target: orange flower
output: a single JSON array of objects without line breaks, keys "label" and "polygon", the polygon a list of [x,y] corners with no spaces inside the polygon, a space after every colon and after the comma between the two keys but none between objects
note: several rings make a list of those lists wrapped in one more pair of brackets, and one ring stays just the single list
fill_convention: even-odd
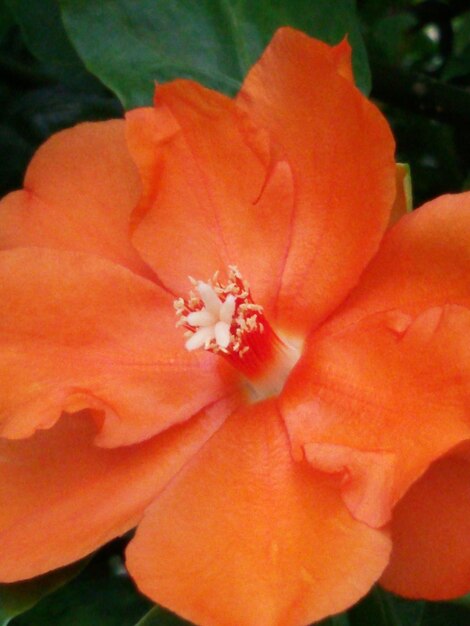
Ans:
[{"label": "orange flower", "polygon": [[[31,577],[75,560],[141,522],[127,553],[128,569],[143,593],[198,624],[220,626],[301,626],[348,607],[367,591],[389,563],[390,541],[386,527],[392,506],[433,461],[470,436],[465,411],[469,374],[462,334],[468,329],[468,196],[443,199],[403,219],[384,237],[396,192],[392,136],[381,114],[353,87],[348,44],[331,48],[290,29],[281,29],[249,75],[235,101],[185,80],[158,87],[155,108],[134,110],[122,121],[82,125],[54,136],[38,152],[28,170],[24,190],[7,196],[0,208],[0,336],[0,460],[0,580],[10,581]],[[456,456],[439,461],[407,494],[392,525],[397,544],[384,584],[405,593],[428,593],[444,555],[441,545],[430,557],[430,571],[407,573],[408,564],[424,554],[418,542],[407,544],[424,523],[432,535],[456,530],[453,557],[465,558],[466,517],[442,482],[447,480],[462,494],[468,456],[460,447]],[[454,593],[465,575],[446,569],[447,592]],[[434,511],[443,498],[451,501],[448,526]]]}]

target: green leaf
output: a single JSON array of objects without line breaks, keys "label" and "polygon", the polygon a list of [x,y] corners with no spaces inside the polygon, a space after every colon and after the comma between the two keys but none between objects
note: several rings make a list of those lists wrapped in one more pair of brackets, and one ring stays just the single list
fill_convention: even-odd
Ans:
[{"label": "green leaf", "polygon": [[322,621],[317,623],[316,626],[351,626],[351,624],[347,613],[343,613],[338,615],[332,616]]},{"label": "green leaf", "polygon": [[[147,613],[135,626],[188,626],[190,623],[184,620],[164,609],[160,607],[156,606]],[[317,623],[316,626],[350,626],[347,614],[345,613],[328,618]]]},{"label": "green leaf", "polygon": [[4,41],[0,41],[0,154],[9,156],[1,160],[0,175],[0,196],[14,189],[21,187],[25,169],[36,148],[53,133],[83,121],[102,120],[122,116],[122,108],[118,100],[94,77],[88,75],[93,82],[90,86],[60,82],[52,78],[47,66],[34,58],[28,53],[18,28],[10,30]]},{"label": "green leaf", "polygon": [[80,575],[67,585],[45,598],[32,609],[15,619],[11,626],[133,626],[151,607],[151,602],[139,594],[125,571],[120,555],[108,553],[112,548],[112,544],[100,552]]},{"label": "green leaf", "polygon": [[461,606],[447,602],[427,602],[425,608],[422,620],[418,626],[468,626],[470,623],[470,608],[467,606]]},{"label": "green leaf", "polygon": [[405,600],[385,591],[379,587],[374,587],[371,592],[349,611],[350,626],[422,626],[422,619],[425,603],[420,601],[411,601]]},{"label": "green leaf", "polygon": [[470,11],[467,10],[456,17],[453,21],[454,39],[455,37],[454,46],[454,52],[458,55],[462,54],[465,49],[470,45]]},{"label": "green leaf", "polygon": [[333,12],[330,0],[226,0],[111,0],[99,2],[93,0],[59,0],[65,25],[71,40],[88,69],[117,94],[126,108],[151,104],[155,80],[165,81],[178,77],[190,77],[208,86],[232,94],[236,91],[249,68],[257,59],[277,28],[283,25],[290,25],[330,43],[338,43],[347,33],[354,50],[353,59],[357,82],[366,93],[370,85],[369,66],[357,19],[354,0],[335,0]]},{"label": "green leaf", "polygon": [[375,22],[370,29],[367,41],[370,53],[378,55],[385,62],[399,65],[405,51],[409,48],[410,33],[417,24],[417,19],[410,13],[404,12],[382,17]]},{"label": "green leaf", "polygon": [[0,584],[0,626],[5,626],[10,622],[12,618],[23,613],[28,610],[36,604],[44,597],[55,591],[77,576],[85,567],[89,559],[85,559],[71,565],[52,572],[23,582],[7,584]]},{"label": "green leaf", "polygon": [[450,191],[457,191],[461,189],[467,172],[466,165],[470,162],[468,157],[464,160],[457,151],[460,141],[465,155],[470,154],[467,129],[462,126],[457,134],[450,125],[437,122],[420,115],[412,115],[400,109],[387,106],[383,109],[392,127],[397,143],[397,160],[401,162],[408,162],[413,176],[413,196],[414,206],[418,207],[424,202]]},{"label": "green leaf", "polygon": [[470,74],[470,43],[461,53],[450,58],[442,73],[442,78],[448,81],[463,77],[468,77]]},{"label": "green leaf", "polygon": [[[47,65],[52,74],[59,77],[63,80],[68,79],[73,83],[87,80],[87,72],[80,58],[71,44],[63,25],[59,7],[55,0],[4,0],[14,19],[21,29],[23,38],[31,53],[39,60]],[[92,77],[88,77],[89,82]]]},{"label": "green leaf", "polygon": [[466,595],[460,597],[453,600],[453,603],[458,604],[456,605],[461,605],[470,609],[470,594],[466,594]]},{"label": "green leaf", "polygon": [[9,10],[6,5],[5,0],[0,0],[0,41],[8,30],[13,24],[13,19]]},{"label": "green leaf", "polygon": [[396,203],[398,198],[403,197],[406,205],[406,212],[411,212],[413,209],[413,193],[411,171],[410,165],[406,163],[396,163],[397,179],[397,186],[401,181],[401,189],[397,188],[397,196],[395,200]]},{"label": "green leaf", "polygon": [[190,623],[180,618],[174,614],[158,606],[153,607],[135,626],[188,626]]}]

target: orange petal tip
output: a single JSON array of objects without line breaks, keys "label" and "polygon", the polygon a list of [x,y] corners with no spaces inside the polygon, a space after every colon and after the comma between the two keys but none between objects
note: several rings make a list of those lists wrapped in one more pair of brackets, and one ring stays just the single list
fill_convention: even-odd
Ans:
[{"label": "orange petal tip", "polygon": [[325,443],[311,443],[304,446],[306,459],[317,469],[328,473],[339,474],[341,478],[341,489],[343,500],[345,504],[354,518],[374,528],[380,528],[389,522],[391,516],[393,479],[396,460],[394,453],[378,451],[362,451],[345,446]]}]

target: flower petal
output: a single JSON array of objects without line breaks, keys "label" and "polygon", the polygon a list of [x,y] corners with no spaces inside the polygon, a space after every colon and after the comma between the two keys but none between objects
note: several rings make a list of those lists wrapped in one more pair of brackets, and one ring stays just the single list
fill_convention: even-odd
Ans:
[{"label": "flower petal", "polygon": [[343,77],[354,83],[354,77],[352,63],[352,49],[346,37],[338,44],[334,46],[332,46],[322,43],[324,42],[316,41],[315,43],[319,52],[321,50],[321,46],[323,46],[325,56],[336,65],[337,72]]},{"label": "flower petal", "polygon": [[[329,470],[321,459],[312,458],[314,466],[326,471],[348,470],[353,479],[343,485],[343,494],[350,511],[371,525],[382,524],[389,518],[393,505],[434,460],[459,443],[470,438],[470,421],[467,416],[470,399],[470,349],[466,340],[470,333],[470,310],[456,305],[428,310],[413,321],[409,316],[394,312],[372,316],[333,335],[325,337],[313,337],[287,383],[280,403],[297,457],[311,445],[341,446],[375,456],[381,462],[370,467],[358,465],[356,457],[344,455]],[[393,481],[387,473],[387,458],[393,460]],[[367,494],[375,494],[374,500]]]},{"label": "flower petal", "polygon": [[[384,492],[382,511],[377,510],[375,515],[385,515],[411,482],[421,474],[431,462],[466,437],[466,411],[470,378],[469,360],[465,350],[469,331],[467,311],[459,306],[443,306],[450,302],[470,306],[470,290],[468,280],[470,261],[468,243],[470,236],[470,193],[438,198],[403,218],[386,234],[380,250],[364,273],[359,284],[340,309],[312,339],[312,345],[317,343],[322,364],[313,374],[310,400],[305,396],[303,410],[296,399],[300,413],[307,416],[309,403],[312,414],[304,419],[311,424],[313,414],[321,415],[319,422],[339,429],[344,415],[356,415],[345,428],[346,441],[352,448],[350,426],[362,437],[364,443],[374,450],[394,452],[396,448],[402,449],[396,462],[401,471],[387,505]],[[369,320],[384,320],[382,333],[367,331]],[[382,427],[389,436],[376,437]],[[317,359],[315,348],[307,358]],[[329,358],[322,350],[328,344]],[[394,414],[397,427],[391,427]],[[396,334],[396,348],[391,349]],[[398,308],[400,313],[386,312]],[[413,349],[416,357],[410,359]]]},{"label": "flower petal", "polygon": [[139,198],[141,186],[137,170],[130,157],[126,146],[123,119],[104,122],[82,124],[54,135],[37,151],[28,168],[25,179],[24,190],[9,194],[0,204],[0,249],[24,246],[30,246],[65,249],[85,252],[108,258],[146,276],[149,271],[131,246],[129,236],[129,221],[131,213]]},{"label": "flower petal", "polygon": [[189,274],[201,280],[207,280],[219,269],[224,276],[229,265],[235,264],[250,285],[255,301],[264,306],[269,316],[278,292],[279,280],[288,246],[293,197],[292,175],[288,164],[271,152],[265,135],[259,132],[232,100],[189,81],[176,81],[156,89],[156,109],[139,109],[126,114],[129,147],[142,176],[144,194],[135,218],[136,226],[133,241],[140,253],[167,286],[179,294],[187,294]]},{"label": "flower petal", "polygon": [[207,353],[191,355],[185,350],[181,329],[176,329],[172,301],[167,292],[124,268],[103,259],[72,252],[28,248],[0,252],[0,297],[2,304],[0,324],[0,423],[2,436],[17,438],[29,436],[37,428],[49,428],[58,418],[62,410],[74,411],[90,407],[103,414],[104,419],[98,440],[103,446],[117,446],[145,439],[176,423],[187,419],[205,406],[230,393],[233,376],[221,359]]},{"label": "flower petal", "polygon": [[360,282],[342,307],[324,327],[325,334],[329,334],[373,313],[395,308],[415,316],[427,308],[451,303],[470,306],[470,192],[460,194],[441,196],[402,218],[385,236],[379,251],[363,275]]},{"label": "flower petal", "polygon": [[273,401],[266,401],[234,413],[194,459],[166,488],[148,511],[128,549],[127,564],[140,589],[153,599],[195,623],[211,626],[280,626],[306,624],[347,607],[368,590],[388,560],[389,544],[387,535],[354,521],[343,506],[337,492],[322,475],[302,463],[295,463],[290,455],[289,442]]},{"label": "flower petal", "polygon": [[29,439],[18,441],[0,440],[0,542],[2,546],[0,558],[0,581],[7,582],[32,577],[79,559],[113,538],[127,531],[137,523],[145,508],[162,488],[197,451],[219,426],[232,407],[222,402],[183,425],[178,425],[145,443],[114,450],[106,450],[93,445],[95,430],[93,422],[85,412],[71,416],[65,416],[50,430],[37,433]]},{"label": "flower petal", "polygon": [[355,519],[367,523],[373,527],[381,527],[389,521],[391,513],[391,501],[396,461],[394,454],[383,452],[367,452],[341,445],[322,443],[307,443],[304,447],[305,457],[308,462],[317,469],[328,473],[337,474],[341,481],[341,489],[345,503]]},{"label": "flower petal", "polygon": [[410,597],[437,600],[452,598],[468,593],[470,589],[470,547],[468,539],[470,535],[470,457],[467,444],[466,455],[453,453],[435,462],[420,480],[414,484],[395,509],[392,522],[394,545],[390,564],[383,577],[382,583],[394,592]]},{"label": "flower petal", "polygon": [[290,227],[290,246],[285,263],[278,303],[280,324],[289,329],[305,329],[325,318],[342,300],[356,283],[365,266],[376,251],[387,224],[396,192],[393,138],[386,122],[376,107],[365,99],[349,80],[339,74],[336,48],[329,56],[325,53],[325,45],[289,28],[279,30],[257,64],[249,72],[237,101],[283,148],[293,173],[296,196],[295,210]]}]

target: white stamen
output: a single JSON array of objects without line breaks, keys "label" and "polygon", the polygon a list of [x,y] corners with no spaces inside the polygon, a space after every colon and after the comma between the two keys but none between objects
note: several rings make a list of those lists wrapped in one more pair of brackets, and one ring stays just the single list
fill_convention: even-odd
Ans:
[{"label": "white stamen", "polygon": [[197,289],[204,304],[206,309],[211,313],[217,317],[219,316],[220,307],[223,304],[215,292],[212,286],[202,281],[198,283]]},{"label": "white stamen", "polygon": [[187,330],[186,349],[191,351],[201,347],[214,353],[222,352],[226,354],[245,353],[250,347],[243,348],[244,335],[258,331],[263,332],[264,328],[259,320],[264,308],[253,303],[246,282],[235,267],[230,267],[229,280],[225,285],[219,282],[217,272],[209,282],[197,281],[190,276],[190,281],[194,286],[194,290],[190,291],[188,299],[178,298],[174,304],[178,319],[177,326],[185,326]]},{"label": "white stamen", "polygon": [[186,318],[187,323],[193,326],[203,326],[201,327],[213,326],[218,320],[218,318],[206,309],[198,311],[189,313]]},{"label": "white stamen", "polygon": [[196,287],[205,308],[190,312],[185,316],[181,316],[180,320],[177,324],[189,324],[197,329],[188,340],[185,345],[187,350],[191,351],[201,347],[208,349],[215,339],[215,344],[214,348],[225,350],[229,345],[232,339],[230,329],[236,306],[236,298],[230,294],[225,297],[224,301],[221,300],[214,289],[213,285],[199,281]]},{"label": "white stamen", "polygon": [[226,323],[226,324],[230,325],[235,311],[235,305],[236,301],[234,295],[228,295],[225,300],[221,306],[219,315],[221,321]]},{"label": "white stamen", "polygon": [[215,337],[214,327],[201,327],[186,341],[185,346],[188,351],[192,351],[199,348],[204,346],[208,342]]},{"label": "white stamen", "polygon": [[214,330],[215,334],[215,339],[219,347],[223,348],[227,348],[230,342],[230,325],[224,321],[220,321],[215,324]]}]

